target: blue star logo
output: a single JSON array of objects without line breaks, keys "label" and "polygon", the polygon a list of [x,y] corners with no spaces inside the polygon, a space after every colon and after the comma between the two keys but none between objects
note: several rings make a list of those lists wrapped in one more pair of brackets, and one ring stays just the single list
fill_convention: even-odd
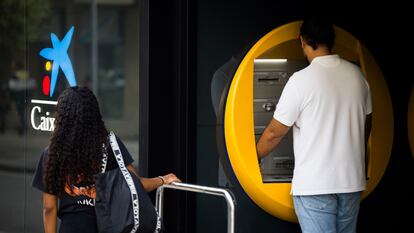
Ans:
[{"label": "blue star logo", "polygon": [[76,86],[76,80],[71,61],[67,53],[72,37],[74,30],[73,25],[60,42],[55,33],[51,33],[51,40],[53,48],[45,48],[41,50],[39,54],[44,58],[53,61],[51,78],[50,89],[50,97],[53,95],[56,84],[59,71],[59,67],[62,70],[67,80],[71,86]]}]

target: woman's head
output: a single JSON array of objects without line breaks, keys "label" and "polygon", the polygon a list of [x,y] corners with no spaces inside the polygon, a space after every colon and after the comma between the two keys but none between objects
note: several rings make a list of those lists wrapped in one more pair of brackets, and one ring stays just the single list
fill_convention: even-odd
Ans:
[{"label": "woman's head", "polygon": [[58,194],[61,193],[67,180],[71,184],[77,183],[80,176],[87,180],[92,181],[93,175],[99,172],[103,150],[103,145],[107,145],[107,137],[108,133],[104,125],[97,100],[93,92],[86,87],[69,87],[59,96],[56,109],[55,120],[55,128],[50,141],[48,158],[45,181],[50,192]]},{"label": "woman's head", "polygon": [[98,103],[96,97],[90,89],[86,87],[76,87],[78,86],[68,88],[58,97],[55,118],[56,116],[55,124],[56,130],[53,132],[55,133],[61,128],[65,129],[70,131],[79,132],[80,128],[82,129],[94,126],[94,125],[104,127]]}]

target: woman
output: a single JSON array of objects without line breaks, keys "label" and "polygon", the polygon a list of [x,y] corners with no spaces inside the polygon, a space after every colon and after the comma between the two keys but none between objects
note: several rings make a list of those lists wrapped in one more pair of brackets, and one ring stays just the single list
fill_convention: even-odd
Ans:
[{"label": "woman", "polygon": [[[107,153],[107,160],[106,170],[114,169],[118,167],[113,155],[108,139],[109,134],[103,122],[97,100],[93,93],[87,87],[70,87],[59,96],[55,116],[55,128],[48,147],[43,152],[38,164],[32,185],[43,192],[43,220],[46,233],[56,233],[57,225],[57,215],[61,220],[59,233],[77,233],[86,232],[90,233],[97,232],[96,219],[94,210],[96,191],[94,185],[94,175],[101,172],[103,153]],[[142,185],[147,192],[153,191],[161,185],[181,181],[173,174],[152,178],[140,178]],[[129,171],[138,176],[132,164],[133,160],[125,146],[119,138],[117,139],[122,155]]]}]

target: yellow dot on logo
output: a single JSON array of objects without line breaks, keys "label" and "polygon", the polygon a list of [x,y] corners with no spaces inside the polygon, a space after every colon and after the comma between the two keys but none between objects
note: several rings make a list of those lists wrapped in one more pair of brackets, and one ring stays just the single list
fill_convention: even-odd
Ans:
[{"label": "yellow dot on logo", "polygon": [[50,71],[51,69],[51,62],[49,61],[47,61],[45,65],[45,67],[46,71]]}]

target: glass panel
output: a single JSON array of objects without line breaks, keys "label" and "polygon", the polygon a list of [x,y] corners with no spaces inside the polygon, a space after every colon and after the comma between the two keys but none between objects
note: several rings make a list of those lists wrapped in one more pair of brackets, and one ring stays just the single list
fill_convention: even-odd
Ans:
[{"label": "glass panel", "polygon": [[31,186],[32,178],[41,153],[48,143],[53,128],[55,101],[59,95],[70,83],[69,74],[59,69],[55,88],[53,84],[52,70],[53,62],[39,54],[42,49],[55,47],[52,42],[54,36],[60,44],[66,35],[70,35],[73,25],[73,34],[68,43],[67,53],[72,65],[77,85],[90,87],[98,97],[103,117],[108,130],[113,130],[122,140],[135,160],[134,166],[138,167],[138,56],[138,18],[138,2],[134,0],[64,0],[60,1],[44,0],[1,0],[0,5],[0,48],[2,52],[0,59],[0,144],[1,148],[0,161],[0,186],[8,188],[0,194],[0,232],[43,232],[42,215],[42,193]]},{"label": "glass panel", "polygon": [[1,189],[0,196],[0,232],[24,232],[24,217],[25,181],[27,178],[25,168],[26,160],[24,146],[26,142],[26,137],[24,133],[26,129],[25,122],[25,98],[29,91],[32,87],[28,86],[30,77],[27,71],[24,54],[25,54],[25,14],[23,1],[2,0],[0,3],[0,49],[1,53],[0,60],[0,165],[0,185]]}]

